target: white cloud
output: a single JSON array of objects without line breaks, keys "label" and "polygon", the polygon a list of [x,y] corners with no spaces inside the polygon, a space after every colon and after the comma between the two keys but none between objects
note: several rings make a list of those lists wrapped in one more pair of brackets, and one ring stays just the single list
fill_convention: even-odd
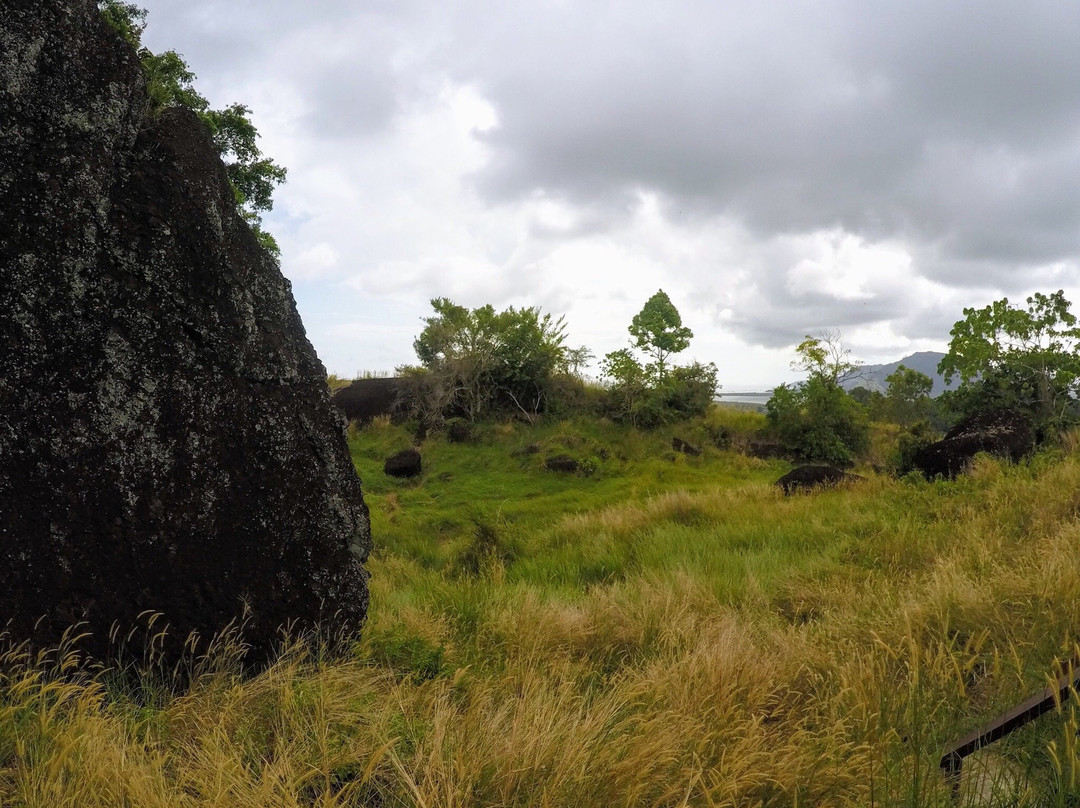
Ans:
[{"label": "white cloud", "polygon": [[839,326],[855,354],[876,361],[942,345],[963,307],[1033,291],[1080,287],[1080,110],[1075,103],[1080,17],[1049,1],[1019,5],[990,0],[976,9],[921,0],[903,4],[839,0],[800,5],[777,0],[746,3],[566,0],[513,4],[322,0],[227,3],[222,0],[143,0],[151,13],[147,44],[184,52],[213,104],[249,103],[266,151],[291,171],[265,224],[278,238],[309,334],[329,368],[347,373],[413,361],[411,343],[433,296],[448,296],[466,305],[535,305],[567,317],[571,341],[602,353],[625,344],[628,321],[657,287],[667,290],[696,335],[689,353],[718,364],[727,385],[786,379],[791,345],[805,334]]}]

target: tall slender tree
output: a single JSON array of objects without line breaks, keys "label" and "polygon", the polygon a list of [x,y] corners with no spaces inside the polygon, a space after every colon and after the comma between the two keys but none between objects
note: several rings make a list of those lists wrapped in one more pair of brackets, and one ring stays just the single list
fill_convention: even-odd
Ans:
[{"label": "tall slender tree", "polygon": [[683,326],[681,316],[667,294],[661,289],[646,302],[643,308],[633,319],[629,329],[636,346],[654,359],[653,368],[658,380],[663,381],[667,375],[667,360],[670,355],[681,352],[687,348],[694,333],[687,327]]}]

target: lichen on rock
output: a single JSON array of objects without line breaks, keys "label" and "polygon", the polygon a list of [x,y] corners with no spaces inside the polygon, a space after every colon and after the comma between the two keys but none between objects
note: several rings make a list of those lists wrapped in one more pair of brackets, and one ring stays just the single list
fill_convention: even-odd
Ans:
[{"label": "lichen on rock", "polygon": [[103,655],[112,624],[127,629],[144,611],[161,613],[155,627],[169,626],[164,651],[177,656],[190,631],[208,637],[250,608],[246,636],[256,658],[273,650],[280,626],[352,631],[364,620],[368,596],[363,562],[371,546],[368,515],[319,360],[305,335],[287,280],[237,213],[224,168],[201,121],[190,111],[172,108],[150,121],[143,77],[134,51],[102,21],[93,0],[9,0],[0,16],[0,540],[0,618],[14,637],[48,645],[75,621],[86,621],[88,650]]}]

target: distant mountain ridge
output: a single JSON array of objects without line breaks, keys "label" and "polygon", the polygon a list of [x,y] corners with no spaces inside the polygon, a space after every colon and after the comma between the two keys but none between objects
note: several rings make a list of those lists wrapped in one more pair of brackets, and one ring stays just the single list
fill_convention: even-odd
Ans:
[{"label": "distant mountain ridge", "polygon": [[886,378],[897,370],[901,365],[925,374],[934,381],[930,396],[937,396],[946,390],[955,388],[959,380],[955,379],[948,385],[937,370],[938,365],[945,355],[943,352],[927,351],[917,352],[891,363],[861,366],[856,374],[842,382],[842,386],[848,390],[861,386],[871,390],[885,392],[887,388]]}]

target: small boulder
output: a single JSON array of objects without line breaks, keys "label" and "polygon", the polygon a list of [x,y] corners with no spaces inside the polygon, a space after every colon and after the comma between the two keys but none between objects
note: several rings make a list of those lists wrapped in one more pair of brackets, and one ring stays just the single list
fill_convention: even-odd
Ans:
[{"label": "small boulder", "polygon": [[446,421],[445,426],[445,432],[447,441],[451,443],[464,443],[469,442],[472,438],[472,431],[469,422],[462,418],[451,418]]},{"label": "small boulder", "polygon": [[796,468],[781,477],[775,484],[782,489],[785,495],[789,495],[801,489],[806,490],[822,487],[830,487],[845,481],[850,481],[862,479],[856,475],[849,474],[835,467],[826,465],[804,465]]},{"label": "small boulder", "polygon": [[1035,434],[1029,419],[1021,413],[1009,409],[975,414],[965,419],[948,431],[943,439],[919,450],[912,459],[912,465],[929,479],[939,476],[952,479],[962,472],[977,452],[985,452],[1014,462],[1033,452],[1035,445]]},{"label": "small boulder", "polygon": [[766,460],[770,459],[781,458],[785,456],[785,452],[782,446],[777,441],[766,439],[754,438],[747,441],[743,449],[743,453],[750,457]]},{"label": "small boulder", "polygon": [[405,449],[387,458],[384,464],[384,473],[389,476],[401,478],[411,478],[420,474],[422,469],[420,453],[415,449]]},{"label": "small boulder", "polygon": [[702,452],[701,448],[696,447],[689,443],[678,437],[673,437],[671,446],[673,450],[690,456],[700,456]]},{"label": "small boulder", "polygon": [[545,467],[550,471],[566,473],[577,473],[580,463],[575,459],[563,454],[559,454],[549,458],[545,462]]}]

